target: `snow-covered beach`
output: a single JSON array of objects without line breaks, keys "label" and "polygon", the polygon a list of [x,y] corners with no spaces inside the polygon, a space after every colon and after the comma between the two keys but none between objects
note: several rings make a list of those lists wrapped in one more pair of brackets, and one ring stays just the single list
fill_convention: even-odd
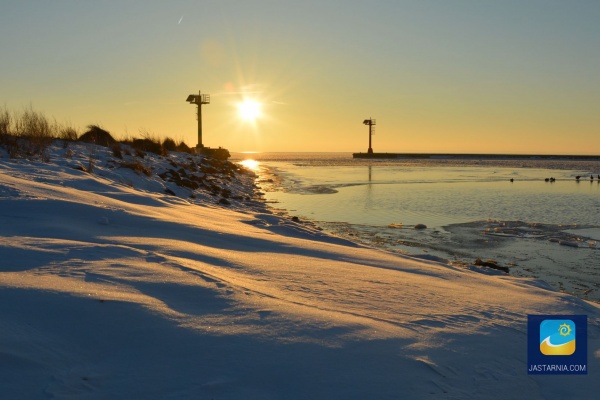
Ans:
[{"label": "snow-covered beach", "polygon": [[[50,147],[49,163],[10,159],[2,152],[0,160],[0,390],[1,398],[109,398],[292,399],[373,398],[596,398],[600,365],[600,307],[552,289],[542,281],[513,277],[475,266],[465,268],[388,253],[326,235],[310,226],[275,214],[254,198],[253,176],[238,171],[197,173],[203,180],[199,189],[177,186],[186,172],[167,174],[185,164],[197,170],[201,159],[177,152],[165,157],[150,155],[139,161],[149,174],[123,167],[129,160],[115,160],[108,149],[82,144]],[[584,314],[588,316],[588,376],[527,376],[527,314]],[[93,154],[94,164],[92,174],[75,168],[88,166]]]}]

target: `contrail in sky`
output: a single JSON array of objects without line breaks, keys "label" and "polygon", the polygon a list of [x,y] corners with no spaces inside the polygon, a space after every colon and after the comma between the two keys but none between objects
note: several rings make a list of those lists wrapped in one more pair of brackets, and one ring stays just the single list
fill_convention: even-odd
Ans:
[{"label": "contrail in sky", "polygon": [[183,15],[182,15],[178,23],[179,24],[181,24],[183,17]]}]

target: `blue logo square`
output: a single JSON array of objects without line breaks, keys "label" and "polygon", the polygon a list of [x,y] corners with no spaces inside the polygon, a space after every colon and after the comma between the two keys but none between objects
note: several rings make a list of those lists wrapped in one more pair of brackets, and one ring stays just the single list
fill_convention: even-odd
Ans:
[{"label": "blue logo square", "polygon": [[587,374],[587,315],[528,315],[528,374]]},{"label": "blue logo square", "polygon": [[576,326],[572,320],[564,319],[546,319],[541,322],[540,327],[540,351],[545,355],[554,355],[558,356],[571,355],[576,351]]}]

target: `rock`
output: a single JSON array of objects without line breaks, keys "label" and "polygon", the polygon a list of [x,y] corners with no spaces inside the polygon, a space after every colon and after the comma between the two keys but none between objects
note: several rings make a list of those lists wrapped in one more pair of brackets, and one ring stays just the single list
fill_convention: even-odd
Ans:
[{"label": "rock", "polygon": [[474,265],[487,267],[490,268],[502,271],[508,273],[509,273],[509,268],[507,267],[499,266],[497,262],[493,260],[489,260],[483,261],[479,258],[475,260]]},{"label": "rock", "polygon": [[299,218],[296,216],[294,216],[290,219],[295,222],[300,222]]},{"label": "rock", "polygon": [[80,171],[87,172],[87,170],[83,165],[79,164],[75,165],[72,165],[72,168]]},{"label": "rock", "polygon": [[425,229],[427,229],[427,226],[424,224],[416,224],[414,227],[414,229],[420,230]]},{"label": "rock", "polygon": [[190,189],[195,190],[199,188],[199,184],[197,182],[187,179],[181,179],[178,183],[179,186],[185,187]]}]

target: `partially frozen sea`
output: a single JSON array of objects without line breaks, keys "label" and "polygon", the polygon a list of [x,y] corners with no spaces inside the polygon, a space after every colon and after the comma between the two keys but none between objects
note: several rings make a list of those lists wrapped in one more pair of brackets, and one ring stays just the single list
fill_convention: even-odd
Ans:
[{"label": "partially frozen sea", "polygon": [[[256,153],[234,155],[234,160],[243,160],[257,171],[259,184],[271,206],[293,216],[311,220],[325,231],[373,246],[429,259],[443,259],[458,264],[471,265],[476,259],[491,260],[510,268],[510,275],[541,278],[555,288],[589,300],[600,301],[600,161],[576,161],[564,159],[479,160],[475,159],[369,160],[356,160],[348,153]],[[414,229],[418,225],[425,225],[425,229]]]}]

